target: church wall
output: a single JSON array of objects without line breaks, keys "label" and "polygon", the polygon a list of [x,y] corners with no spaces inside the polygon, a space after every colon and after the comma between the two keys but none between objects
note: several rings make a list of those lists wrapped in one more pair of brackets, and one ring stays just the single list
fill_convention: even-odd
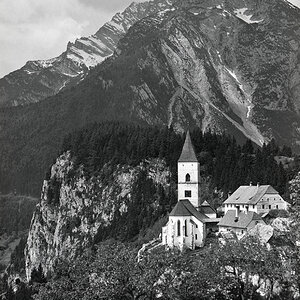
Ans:
[{"label": "church wall", "polygon": [[[165,229],[163,228],[162,240],[163,244],[167,245],[171,248],[175,246],[181,249],[184,247],[193,248],[193,244],[199,247],[203,246],[204,242],[205,225],[194,217],[170,217],[169,221]],[[178,221],[180,221],[180,235],[178,235]],[[187,229],[185,233],[185,221],[186,219]],[[194,224],[191,223],[191,220],[193,220]]]}]

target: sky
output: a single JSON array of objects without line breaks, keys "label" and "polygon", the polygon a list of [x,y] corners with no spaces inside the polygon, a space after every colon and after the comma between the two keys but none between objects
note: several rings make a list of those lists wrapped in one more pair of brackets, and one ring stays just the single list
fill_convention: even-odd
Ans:
[{"label": "sky", "polygon": [[[124,10],[133,0],[110,0],[106,1],[100,0],[0,0],[0,78],[9,73],[23,66],[28,60],[49,59],[60,55],[66,48],[68,41],[73,41],[77,38],[94,34],[105,22],[109,21],[116,12]],[[300,7],[300,0],[289,0],[299,7]],[[145,0],[137,0],[140,2]]]},{"label": "sky", "polygon": [[109,21],[116,12],[124,10],[133,0],[110,0],[106,1],[100,0],[0,0],[0,78],[9,73],[23,66],[28,60],[47,59],[55,57],[61,54],[66,48],[68,41],[73,41],[77,38],[94,34],[105,22]]}]

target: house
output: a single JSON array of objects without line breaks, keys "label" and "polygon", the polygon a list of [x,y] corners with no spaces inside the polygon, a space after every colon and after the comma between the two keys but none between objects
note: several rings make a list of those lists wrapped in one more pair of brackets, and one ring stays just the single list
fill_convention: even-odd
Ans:
[{"label": "house", "polygon": [[252,211],[246,212],[240,211],[236,210],[229,210],[220,221],[218,225],[219,227],[219,231],[222,232],[229,231],[233,231],[238,237],[242,235],[259,223],[266,225],[265,224],[265,223],[262,219],[256,212]]},{"label": "house", "polygon": [[231,195],[228,198],[224,203],[225,209],[225,215],[230,210],[234,210],[237,208],[239,211],[247,213],[248,212],[255,212],[260,215],[263,215],[267,213],[272,209],[288,210],[288,204],[271,185],[259,185],[254,186],[250,184],[249,186],[241,186]]},{"label": "house", "polygon": [[[162,243],[170,248],[177,247],[181,249],[185,247],[192,249],[196,247],[201,247],[204,245],[207,231],[206,223],[210,223],[209,228],[218,223],[220,219],[216,219],[215,212],[206,201],[201,204],[200,195],[200,165],[196,156],[189,132],[187,132],[185,142],[178,163],[178,202],[170,213],[168,223],[162,229]],[[208,212],[207,216],[204,212]]]},{"label": "house", "polygon": [[241,186],[224,202],[225,214],[218,225],[220,232],[231,231],[235,232],[238,237],[259,223],[264,224],[266,223],[261,219],[272,209],[280,209],[287,210],[288,204],[271,185],[259,185],[254,186],[250,184],[249,186]]}]

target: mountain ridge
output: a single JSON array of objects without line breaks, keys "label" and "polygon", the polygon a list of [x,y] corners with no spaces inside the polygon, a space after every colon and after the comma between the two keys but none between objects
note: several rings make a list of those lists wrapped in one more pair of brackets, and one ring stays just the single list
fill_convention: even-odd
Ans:
[{"label": "mountain ridge", "polygon": [[157,1],[134,2],[125,9],[122,13],[118,13],[114,15],[111,21],[107,22],[93,35],[76,39],[74,43],[69,42],[65,51],[57,57],[45,60],[28,61],[22,68],[12,72],[0,79],[0,106],[15,106],[38,102],[56,94],[66,87],[78,84],[87,75],[89,68],[94,67],[108,57],[112,55],[120,38],[122,38],[133,24],[142,18],[158,11],[163,10],[171,5],[172,0],[161,0]]}]

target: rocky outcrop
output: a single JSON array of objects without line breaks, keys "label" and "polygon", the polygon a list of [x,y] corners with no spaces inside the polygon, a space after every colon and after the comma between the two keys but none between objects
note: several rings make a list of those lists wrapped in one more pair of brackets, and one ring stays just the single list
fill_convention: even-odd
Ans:
[{"label": "rocky outcrop", "polygon": [[118,42],[127,32],[131,26],[139,20],[147,16],[159,11],[168,9],[171,5],[172,1],[162,0],[156,1],[146,1],[142,3],[138,3],[134,2],[121,13],[117,13],[110,21],[106,23],[93,35],[77,39],[74,43],[69,43],[66,50],[58,57],[47,60],[28,61],[22,68],[11,73],[0,79],[0,106],[15,106],[38,102],[56,94],[63,89],[75,85],[85,78],[90,68],[95,66],[100,63],[106,58],[112,55],[116,47]]},{"label": "rocky outcrop", "polygon": [[270,242],[269,241],[273,235],[274,231],[274,229],[271,225],[261,224],[257,224],[246,233],[246,237],[251,236],[257,239],[260,243],[264,244],[268,242]]},{"label": "rocky outcrop", "polygon": [[[26,260],[26,272],[28,280],[34,267],[38,269],[40,264],[45,274],[51,273],[56,262],[61,259],[71,259],[77,257],[85,249],[92,246],[96,235],[100,229],[109,226],[114,219],[116,214],[120,215],[125,214],[130,203],[135,184],[141,172],[146,172],[148,178],[152,180],[155,185],[161,185],[166,188],[170,174],[164,162],[158,159],[154,159],[141,162],[138,166],[119,165],[113,168],[107,163],[97,177],[86,178],[81,165],[80,169],[75,169],[69,152],[60,156],[52,167],[50,178],[44,181],[40,202],[37,207],[32,220],[25,252]],[[110,172],[109,179],[102,174]],[[153,200],[153,208],[157,207],[157,203]]]}]

